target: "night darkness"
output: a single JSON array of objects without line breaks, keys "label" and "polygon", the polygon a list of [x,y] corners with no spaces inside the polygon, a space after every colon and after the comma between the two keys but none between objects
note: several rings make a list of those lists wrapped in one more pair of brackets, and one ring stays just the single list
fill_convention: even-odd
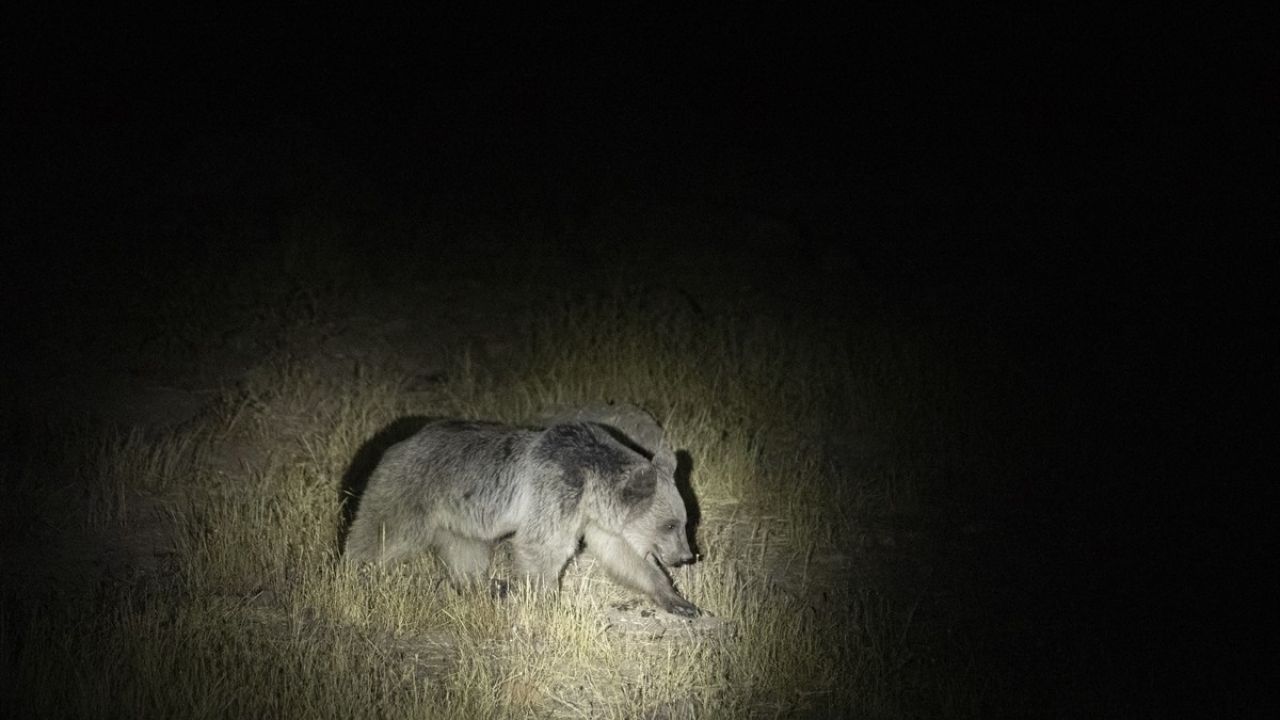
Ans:
[{"label": "night darkness", "polygon": [[[2,30],[5,193],[3,207],[5,492],[3,576],[4,701],[23,715],[51,710],[34,699],[30,627],[62,591],[26,571],[39,558],[26,528],[54,526],[43,501],[62,492],[63,478],[39,476],[41,437],[83,417],[154,438],[203,416],[216,389],[243,387],[267,358],[309,351],[400,368],[425,388],[453,382],[447,359],[473,347],[478,366],[520,366],[524,339],[551,310],[618,296],[694,318],[768,319],[801,345],[830,350],[870,333],[888,345],[920,337],[968,405],[962,426],[986,438],[955,437],[909,511],[878,513],[879,521],[916,539],[877,564],[938,567],[928,582],[891,569],[901,596],[921,602],[921,648],[952,636],[981,687],[977,715],[1255,714],[1252,692],[1277,679],[1275,640],[1260,621],[1278,605],[1273,546],[1263,541],[1275,507],[1267,424],[1276,392],[1274,265],[1261,261],[1277,232],[1275,67],[1259,48],[1263,18],[1157,17],[1145,12],[997,13],[863,9],[807,16],[783,7],[731,19],[712,10],[663,11],[639,4],[606,16],[228,16],[208,10],[143,20],[114,15],[30,18]],[[364,327],[349,353],[348,335],[295,329]],[[969,442],[981,444],[982,462],[964,458]]]}]

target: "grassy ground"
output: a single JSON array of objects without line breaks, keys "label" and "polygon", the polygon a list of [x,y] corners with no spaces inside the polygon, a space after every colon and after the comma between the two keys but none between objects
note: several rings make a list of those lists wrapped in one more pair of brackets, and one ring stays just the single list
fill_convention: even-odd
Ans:
[{"label": "grassy ground", "polygon": [[[1178,22],[1119,12],[1110,31],[1029,12],[977,26],[932,8],[900,18],[863,16],[868,42],[773,12],[735,29],[718,17],[642,18],[614,27],[513,18],[424,41],[411,21],[389,34],[351,14],[280,24],[183,16],[182,22],[45,18],[5,37],[5,168],[15,187],[0,200],[0,340],[0,717],[265,716],[1239,716],[1258,715],[1276,673],[1268,610],[1280,603],[1274,566],[1274,433],[1264,421],[1275,408],[1273,265],[1263,261],[1280,217],[1250,122],[1258,63],[1235,28],[1195,27],[1240,65],[1213,83],[1198,42],[1176,43]],[[454,594],[430,558],[395,572],[351,576],[337,569],[347,488],[382,442],[428,414],[528,421],[550,407],[605,400],[643,404],[669,427],[692,487],[698,563],[675,573],[681,591],[711,614],[704,623],[671,622],[601,577],[585,558],[571,565],[555,602]]]},{"label": "grassy ground", "polygon": [[[924,583],[899,567],[927,561],[913,528],[957,476],[970,477],[996,452],[991,430],[975,419],[971,381],[958,381],[966,346],[936,326],[778,312],[726,301],[678,277],[664,285],[607,277],[592,287],[548,290],[537,274],[559,272],[554,259],[532,268],[517,248],[476,269],[452,255],[430,257],[398,278],[391,266],[361,265],[327,215],[312,208],[276,225],[282,248],[242,263],[211,249],[202,272],[130,285],[145,302],[124,302],[87,344],[128,359],[137,374],[177,377],[205,399],[200,410],[181,422],[141,427],[14,406],[5,423],[14,453],[6,466],[5,573],[0,605],[6,716],[357,717],[738,717],[846,714],[874,717],[974,715],[990,700],[969,639],[949,633],[947,619],[929,609]],[[633,402],[655,413],[684,457],[696,505],[692,513],[700,562],[673,572],[678,588],[711,618],[693,625],[659,616],[580,558],[569,565],[559,599],[495,599],[449,589],[432,557],[391,571],[357,574],[338,564],[346,485],[354,464],[400,423],[430,415],[531,422],[547,409],[602,401]],[[362,329],[401,327],[389,305],[426,315],[476,308],[481,335],[441,333],[427,368],[411,350]],[[209,367],[237,346],[252,348],[234,372]],[[237,232],[235,224],[186,222],[211,237]],[[448,232],[484,237],[474,223]],[[507,287],[505,299],[482,298],[496,285]]]}]

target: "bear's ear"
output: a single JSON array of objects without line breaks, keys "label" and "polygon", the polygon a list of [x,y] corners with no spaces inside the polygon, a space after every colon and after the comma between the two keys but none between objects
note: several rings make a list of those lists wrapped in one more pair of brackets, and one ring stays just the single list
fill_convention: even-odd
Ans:
[{"label": "bear's ear", "polygon": [[658,469],[667,475],[674,476],[677,468],[677,460],[674,451],[664,438],[661,442],[657,451],[654,453],[652,462]]},{"label": "bear's ear", "polygon": [[651,497],[655,491],[657,479],[656,472],[653,466],[648,462],[635,465],[628,469],[626,476],[619,490],[624,505],[634,505]]}]

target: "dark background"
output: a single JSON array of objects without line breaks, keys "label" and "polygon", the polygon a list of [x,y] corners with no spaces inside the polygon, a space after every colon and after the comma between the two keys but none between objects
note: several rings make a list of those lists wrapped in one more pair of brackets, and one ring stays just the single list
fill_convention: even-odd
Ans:
[{"label": "dark background", "polygon": [[[541,227],[525,241],[570,259],[560,281],[572,285],[575,254],[597,258],[610,249],[557,244],[554,228],[613,188],[696,196],[716,207],[749,210],[797,228],[793,243],[750,248],[710,238],[722,254],[763,253],[783,286],[831,316],[878,314],[889,324],[944,309],[995,332],[1044,394],[1010,410],[1051,418],[1075,408],[1063,444],[1081,448],[1076,465],[994,494],[1017,515],[1039,520],[1013,528],[990,572],[1025,573],[1025,604],[1046,620],[1043,640],[1007,650],[1033,664],[1056,652],[1076,652],[1072,672],[1097,671],[1100,684],[1169,686],[1169,709],[1276,678],[1274,643],[1254,620],[1277,607],[1273,545],[1266,541],[1275,506],[1274,480],[1265,473],[1275,436],[1268,428],[1276,393],[1274,271],[1266,247],[1277,239],[1275,70],[1271,19],[1214,11],[1072,6],[1056,12],[859,7],[842,11],[668,9],[636,4],[603,16],[538,14],[453,17],[447,12],[371,17],[354,11],[268,16],[199,10],[23,17],[2,32],[5,146],[4,275],[10,392],[40,379],[67,318],[83,307],[135,302],[128,289],[148,276],[201,261],[208,249],[136,229],[175,198],[158,178],[195,143],[227,133],[262,138],[264,156],[336,165],[350,186],[387,198],[435,196]],[[249,170],[212,179],[197,203],[264,202]],[[393,257],[422,249],[393,238],[369,245],[368,253]]]}]

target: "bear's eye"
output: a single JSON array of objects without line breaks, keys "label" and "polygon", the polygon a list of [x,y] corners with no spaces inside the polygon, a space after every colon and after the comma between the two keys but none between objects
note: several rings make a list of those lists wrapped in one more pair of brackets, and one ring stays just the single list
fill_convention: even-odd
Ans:
[{"label": "bear's eye", "polygon": [[678,521],[671,520],[666,523],[665,528],[668,531],[673,531],[677,529],[678,525]]}]

